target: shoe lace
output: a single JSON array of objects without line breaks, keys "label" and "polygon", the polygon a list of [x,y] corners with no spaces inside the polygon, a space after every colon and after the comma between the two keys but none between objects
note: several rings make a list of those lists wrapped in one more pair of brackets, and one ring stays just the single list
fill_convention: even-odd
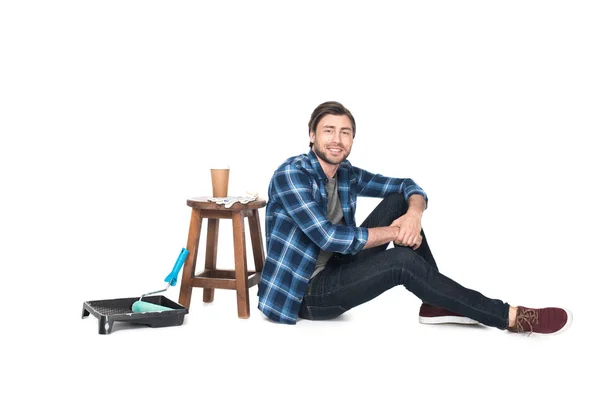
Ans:
[{"label": "shoe lace", "polygon": [[516,324],[515,324],[517,332],[525,332],[526,330],[523,324],[526,323],[529,325],[529,335],[533,334],[533,329],[534,323],[539,323],[539,314],[537,310],[529,309],[525,309],[521,308],[516,318]]}]

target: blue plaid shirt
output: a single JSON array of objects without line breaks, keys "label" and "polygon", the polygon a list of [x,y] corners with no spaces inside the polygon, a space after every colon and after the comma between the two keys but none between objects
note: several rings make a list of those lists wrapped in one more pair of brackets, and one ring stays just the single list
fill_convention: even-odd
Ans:
[{"label": "blue plaid shirt", "polygon": [[335,225],[326,219],[327,205],[326,176],[314,152],[311,149],[308,153],[287,159],[274,173],[269,186],[265,220],[267,255],[258,289],[259,303],[258,308],[269,318],[275,321],[294,325],[297,321],[300,306],[311,276],[314,271],[320,249],[345,254],[355,254],[365,246],[368,238],[368,228],[356,227],[355,216],[357,196],[376,197],[382,198],[391,193],[403,193],[406,199],[413,194],[419,194],[427,199],[425,192],[410,179],[389,178],[354,167],[347,160],[341,163],[337,171],[338,191],[344,218],[346,225]]}]

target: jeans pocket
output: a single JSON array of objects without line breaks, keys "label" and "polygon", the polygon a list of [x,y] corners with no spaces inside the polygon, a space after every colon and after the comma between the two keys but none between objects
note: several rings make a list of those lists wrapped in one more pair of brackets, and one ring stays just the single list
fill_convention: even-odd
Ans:
[{"label": "jeans pocket", "polygon": [[336,318],[348,310],[338,305],[334,306],[306,306],[307,311],[308,315],[308,319],[315,320],[327,320]]}]

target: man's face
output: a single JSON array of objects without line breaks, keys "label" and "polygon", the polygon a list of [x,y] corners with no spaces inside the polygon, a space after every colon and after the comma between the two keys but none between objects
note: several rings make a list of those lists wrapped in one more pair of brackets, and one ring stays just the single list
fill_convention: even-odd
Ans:
[{"label": "man's face", "polygon": [[353,142],[352,124],[348,116],[344,115],[334,115],[326,114],[319,122],[315,132],[310,132],[310,140],[313,144],[312,148],[318,157],[329,164],[337,165],[344,161],[350,154]]}]

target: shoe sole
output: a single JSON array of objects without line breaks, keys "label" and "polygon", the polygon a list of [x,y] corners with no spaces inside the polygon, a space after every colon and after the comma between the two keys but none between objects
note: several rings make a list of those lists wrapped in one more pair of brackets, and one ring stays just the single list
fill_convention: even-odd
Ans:
[{"label": "shoe sole", "polygon": [[451,316],[428,317],[424,317],[420,316],[418,321],[423,324],[442,324],[446,323],[463,324],[472,325],[479,324],[479,322],[467,317]]}]

